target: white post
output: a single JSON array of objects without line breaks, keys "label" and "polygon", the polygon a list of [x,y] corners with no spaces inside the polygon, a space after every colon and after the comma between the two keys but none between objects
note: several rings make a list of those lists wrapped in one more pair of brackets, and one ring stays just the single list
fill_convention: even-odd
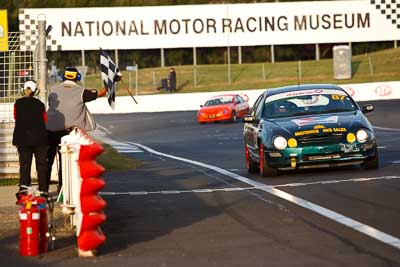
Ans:
[{"label": "white post", "polygon": [[193,47],[193,65],[196,66],[197,64],[197,52],[196,47]]},{"label": "white post", "polygon": [[85,50],[81,50],[81,58],[82,66],[85,66]]},{"label": "white post", "polygon": [[197,66],[193,66],[193,84],[194,88],[197,87]]},{"label": "white post", "polygon": [[160,51],[161,51],[161,67],[164,68],[165,66],[164,51],[164,50],[162,47]]},{"label": "white post", "polygon": [[242,51],[241,46],[238,46],[238,64],[242,64]]},{"label": "white post", "polygon": [[46,46],[46,20],[44,16],[39,14],[38,19],[38,27],[39,37],[38,52],[39,70],[39,74],[38,87],[41,91],[39,97],[40,95],[40,98],[43,103],[47,103],[47,69]]},{"label": "white post", "polygon": [[118,51],[119,50],[115,49],[115,63],[118,67],[119,64]]},{"label": "white post", "polygon": [[231,82],[231,69],[230,54],[230,48],[228,45],[227,50],[227,55],[228,71],[228,83],[230,86]]},{"label": "white post", "polygon": [[274,65],[275,61],[275,56],[274,49],[274,45],[271,45],[270,49],[271,53],[271,63],[273,63]]},{"label": "white post", "polygon": [[193,47],[193,86],[196,87],[197,87],[197,67],[196,69],[197,63],[197,54],[196,47]]},{"label": "white post", "polygon": [[156,75],[155,71],[152,71],[153,83],[154,88],[156,89],[157,87],[156,79]]},{"label": "white post", "polygon": [[320,60],[320,53],[319,44],[315,44],[315,60],[318,61]]},{"label": "white post", "polygon": [[138,95],[138,73],[139,69],[138,68],[138,64],[136,64],[136,73],[135,82],[136,96]]}]

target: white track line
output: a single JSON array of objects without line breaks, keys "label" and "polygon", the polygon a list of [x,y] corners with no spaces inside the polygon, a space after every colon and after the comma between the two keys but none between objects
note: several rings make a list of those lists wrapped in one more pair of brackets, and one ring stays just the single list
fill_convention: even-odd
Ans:
[{"label": "white track line", "polygon": [[107,129],[103,127],[98,125],[98,128],[97,128],[89,134],[94,138],[102,142],[110,145],[116,150],[120,153],[139,153],[144,152],[135,146],[131,144],[126,143],[117,141],[112,139],[107,136],[107,134],[111,135],[111,132],[107,130]]},{"label": "white track line", "polygon": [[292,187],[303,186],[314,185],[339,183],[354,182],[361,182],[378,180],[387,179],[385,180],[396,179],[400,179],[400,176],[383,176],[379,177],[359,178],[348,179],[338,180],[329,180],[313,182],[299,183],[292,183],[276,185],[270,186],[275,188],[278,187]]},{"label": "white track line", "polygon": [[110,131],[106,128],[100,125],[97,125],[97,128],[105,132],[110,135],[112,134],[111,131]]},{"label": "white track line", "polygon": [[[261,188],[252,186],[254,187],[238,187],[216,188],[204,188],[189,190],[172,190],[150,191],[128,192],[118,192],[102,191],[98,194],[110,196],[119,195],[147,195],[162,194],[169,195],[173,194],[192,193],[202,193],[225,192],[245,191],[252,190],[258,190]],[[383,176],[379,177],[363,178],[358,178],[342,180],[329,180],[313,182],[299,183],[293,183],[273,185],[266,185],[264,186],[276,188],[287,187],[296,187],[305,186],[320,185],[340,183],[353,182],[364,182],[380,180],[400,179],[400,176]]]},{"label": "white track line", "polygon": [[272,186],[266,185],[239,175],[218,167],[188,159],[175,156],[159,152],[141,144],[131,143],[132,144],[154,154],[185,162],[215,171],[222,174],[237,180],[255,187],[261,190],[272,194],[302,207],[310,210],[339,223],[380,241],[400,249],[400,239],[397,238],[372,227],[342,215],[338,213],[303,199],[287,193]]},{"label": "white track line", "polygon": [[374,129],[389,131],[391,131],[400,132],[400,129],[394,128],[381,127],[377,126],[373,126]]}]

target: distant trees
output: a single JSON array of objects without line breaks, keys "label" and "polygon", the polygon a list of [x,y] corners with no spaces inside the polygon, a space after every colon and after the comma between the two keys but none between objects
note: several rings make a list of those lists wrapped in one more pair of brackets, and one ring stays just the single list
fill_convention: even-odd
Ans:
[{"label": "distant trees", "polygon": [[[262,1],[248,0],[238,0],[234,1],[224,0],[71,0],[67,1],[55,0],[31,0],[27,1],[19,0],[2,0],[0,4],[0,9],[8,9],[9,32],[18,31],[19,24],[18,17],[19,8],[51,8],[84,7],[131,6],[149,6],[172,5],[205,4],[236,3],[248,3],[275,2],[275,0],[266,0]],[[119,63],[122,70],[128,65],[140,64],[140,68],[159,67],[161,63],[159,49],[143,49],[139,50],[119,50]],[[275,46],[275,61],[311,60],[315,58],[315,45],[289,45]],[[214,48],[197,48],[197,64],[227,64],[227,49],[224,47],[216,47]],[[166,66],[187,65],[193,64],[193,48],[178,48],[176,49],[165,49],[165,62]],[[242,63],[268,62],[271,61],[271,51],[270,46],[254,46],[250,47],[242,47]],[[62,52],[48,52],[48,56],[49,62],[54,61],[58,67],[62,68],[68,65],[81,65],[81,51],[64,51]],[[352,50],[353,54],[358,54],[365,53],[387,48],[393,47],[393,42],[372,42],[367,43],[356,43],[352,44]],[[98,51],[85,51],[85,64],[89,66],[90,71],[96,70],[99,58]],[[321,58],[328,58],[332,57],[332,48],[334,44],[320,44],[320,54]],[[237,47],[231,47],[230,51],[231,63],[238,63],[238,51]],[[279,2],[289,2],[289,0],[279,0]],[[114,52],[110,51],[112,57]]]}]

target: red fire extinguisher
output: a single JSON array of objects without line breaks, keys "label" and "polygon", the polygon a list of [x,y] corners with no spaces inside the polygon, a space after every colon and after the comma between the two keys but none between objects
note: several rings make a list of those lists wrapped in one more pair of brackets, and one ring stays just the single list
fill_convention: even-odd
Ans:
[{"label": "red fire extinguisher", "polygon": [[36,199],[40,213],[40,236],[39,253],[43,253],[47,252],[48,244],[48,225],[47,216],[46,203],[46,199],[42,197],[36,197]]},{"label": "red fire extinguisher", "polygon": [[21,206],[19,210],[20,230],[20,255],[25,256],[35,256],[39,254],[47,251],[47,217],[45,205],[46,201],[43,197],[32,197],[32,194],[27,196],[23,196],[18,202]]}]

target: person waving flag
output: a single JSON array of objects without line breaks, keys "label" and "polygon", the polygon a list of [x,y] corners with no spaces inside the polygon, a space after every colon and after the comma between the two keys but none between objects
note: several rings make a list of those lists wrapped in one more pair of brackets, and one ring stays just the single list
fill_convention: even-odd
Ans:
[{"label": "person waving flag", "polygon": [[107,94],[108,102],[112,109],[114,109],[115,105],[115,99],[116,83],[122,79],[122,74],[119,69],[118,67],[108,55],[107,53],[100,48],[100,59],[101,75],[104,86],[107,90]]}]

